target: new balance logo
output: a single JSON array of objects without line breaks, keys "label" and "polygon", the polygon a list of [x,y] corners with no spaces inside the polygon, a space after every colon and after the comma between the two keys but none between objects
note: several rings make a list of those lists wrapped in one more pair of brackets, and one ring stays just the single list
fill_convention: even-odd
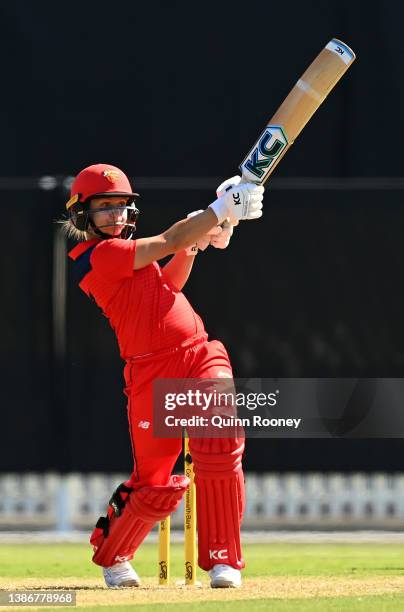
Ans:
[{"label": "new balance logo", "polygon": [[143,421],[143,420],[139,422],[138,427],[144,429],[148,429],[150,426],[150,422],[148,421]]},{"label": "new balance logo", "polygon": [[222,549],[220,550],[209,550],[209,555],[210,559],[219,560],[224,560],[228,559],[228,550],[226,549]]}]

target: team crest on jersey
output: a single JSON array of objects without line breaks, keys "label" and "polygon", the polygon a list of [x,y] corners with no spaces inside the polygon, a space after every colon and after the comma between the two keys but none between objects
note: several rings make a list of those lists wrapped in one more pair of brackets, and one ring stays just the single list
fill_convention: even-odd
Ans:
[{"label": "team crest on jersey", "polygon": [[288,143],[287,137],[281,126],[268,125],[261,135],[259,139],[240,166],[241,171],[245,180],[257,183],[263,183],[271,168]]},{"label": "team crest on jersey", "polygon": [[102,176],[104,176],[109,181],[112,183],[115,183],[119,178],[120,174],[118,171],[114,170],[110,169],[112,170],[105,170],[102,172]]}]

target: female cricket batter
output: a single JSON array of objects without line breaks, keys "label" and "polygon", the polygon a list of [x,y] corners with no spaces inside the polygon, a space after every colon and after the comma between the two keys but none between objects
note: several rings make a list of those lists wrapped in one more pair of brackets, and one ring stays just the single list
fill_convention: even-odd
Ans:
[{"label": "female cricket batter", "polygon": [[[227,246],[233,227],[241,220],[256,219],[262,215],[263,188],[250,183],[240,184],[240,177],[231,178],[220,186],[217,199],[203,211],[192,213],[159,235],[133,240],[139,210],[134,206],[136,197],[126,176],[119,168],[106,164],[96,164],[82,170],[74,180],[67,208],[69,215],[66,225],[70,235],[81,241],[70,253],[80,288],[97,303],[109,320],[118,340],[121,356],[126,362],[124,373],[128,400],[128,419],[134,462],[131,478],[116,489],[109,503],[107,516],[99,519],[90,539],[94,549],[93,561],[102,567],[107,586],[111,588],[139,586],[139,577],[129,562],[137,549],[154,525],[177,508],[189,482],[185,476],[170,475],[181,449],[182,439],[153,438],[152,417],[152,382],[159,378],[216,378],[233,376],[225,347],[217,340],[209,341],[202,322],[181,291],[189,276],[199,245],[203,250],[209,243],[221,249]],[[190,440],[197,494],[198,540],[198,564],[204,570],[209,571],[212,587],[234,587],[242,585],[240,570],[244,567],[240,541],[240,526],[244,505],[244,485],[241,461],[245,439],[235,437],[222,439],[196,438]],[[156,262],[169,255],[174,255],[163,268]]]}]

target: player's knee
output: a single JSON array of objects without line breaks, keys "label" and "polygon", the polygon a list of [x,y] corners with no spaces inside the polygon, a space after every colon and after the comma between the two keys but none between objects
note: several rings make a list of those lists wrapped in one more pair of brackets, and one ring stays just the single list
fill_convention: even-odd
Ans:
[{"label": "player's knee", "polygon": [[206,473],[209,475],[214,473],[218,476],[220,474],[225,475],[233,473],[241,469],[242,456],[244,451],[244,438],[208,438],[194,438],[189,442],[190,451],[195,468],[196,473],[202,476]]},{"label": "player's knee", "polygon": [[131,512],[136,516],[141,516],[146,520],[154,522],[164,518],[176,510],[189,484],[189,478],[182,475],[174,475],[170,477],[168,484],[164,485],[156,485],[140,489],[130,496],[129,504]]}]

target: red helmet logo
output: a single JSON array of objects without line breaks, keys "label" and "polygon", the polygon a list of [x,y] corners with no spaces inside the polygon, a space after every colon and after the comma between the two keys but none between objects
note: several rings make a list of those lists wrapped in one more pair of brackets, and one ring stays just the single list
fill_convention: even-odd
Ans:
[{"label": "red helmet logo", "polygon": [[120,175],[119,171],[110,169],[109,169],[102,171],[102,176],[112,183],[113,183],[117,182],[120,176]]},{"label": "red helmet logo", "polygon": [[94,197],[114,195],[135,197],[139,194],[133,192],[128,177],[118,168],[109,164],[95,164],[84,169],[77,175],[73,182],[71,189],[71,197],[65,208],[69,209],[78,202],[86,202],[89,198]]}]

